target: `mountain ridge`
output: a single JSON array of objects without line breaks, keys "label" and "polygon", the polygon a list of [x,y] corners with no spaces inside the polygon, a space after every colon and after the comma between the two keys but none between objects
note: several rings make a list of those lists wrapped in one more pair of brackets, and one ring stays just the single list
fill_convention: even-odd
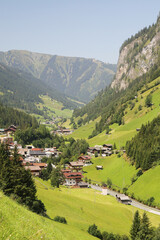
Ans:
[{"label": "mountain ridge", "polygon": [[19,69],[26,72],[31,73],[35,77],[40,79],[44,82],[50,87],[56,88],[57,90],[66,95],[81,101],[86,102],[90,101],[100,90],[104,88],[111,83],[116,70],[116,64],[108,64],[101,61],[89,58],[73,57],[66,57],[55,55],[43,54],[39,53],[35,53],[23,50],[11,50],[7,52],[0,52],[0,61],[8,66]]}]

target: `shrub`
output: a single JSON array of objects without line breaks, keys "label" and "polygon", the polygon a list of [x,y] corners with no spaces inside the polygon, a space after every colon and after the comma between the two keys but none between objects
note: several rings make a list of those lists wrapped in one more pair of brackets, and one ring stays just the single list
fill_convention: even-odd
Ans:
[{"label": "shrub", "polygon": [[88,233],[91,235],[96,237],[102,239],[102,235],[100,231],[100,229],[99,231],[97,227],[94,223],[93,225],[90,225],[88,229]]},{"label": "shrub", "polygon": [[57,222],[64,223],[62,224],[67,224],[67,222],[65,218],[60,216],[56,216],[53,220]]}]

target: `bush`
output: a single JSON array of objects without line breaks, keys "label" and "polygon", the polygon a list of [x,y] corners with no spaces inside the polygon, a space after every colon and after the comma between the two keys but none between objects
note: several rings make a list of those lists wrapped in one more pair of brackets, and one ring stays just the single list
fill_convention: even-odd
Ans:
[{"label": "bush", "polygon": [[102,239],[102,235],[100,231],[100,229],[99,231],[97,227],[94,223],[93,225],[89,226],[88,231],[89,234],[98,238]]},{"label": "bush", "polygon": [[64,223],[62,224],[67,224],[67,222],[65,218],[60,216],[56,216],[53,220],[57,222]]}]

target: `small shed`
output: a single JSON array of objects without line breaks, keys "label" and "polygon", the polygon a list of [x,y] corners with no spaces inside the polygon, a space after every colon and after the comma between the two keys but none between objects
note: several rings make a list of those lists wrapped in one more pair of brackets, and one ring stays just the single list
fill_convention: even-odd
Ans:
[{"label": "small shed", "polygon": [[84,182],[79,182],[78,185],[80,188],[88,188],[88,183]]},{"label": "small shed", "polygon": [[96,168],[98,170],[103,170],[103,166],[97,165]]},{"label": "small shed", "polygon": [[117,195],[116,196],[117,200],[122,203],[128,205],[130,205],[132,201],[129,197],[124,194],[119,194]]}]

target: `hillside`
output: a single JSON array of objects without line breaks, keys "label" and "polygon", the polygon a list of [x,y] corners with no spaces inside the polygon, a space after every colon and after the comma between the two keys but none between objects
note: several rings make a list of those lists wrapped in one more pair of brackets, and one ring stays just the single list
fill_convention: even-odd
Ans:
[{"label": "hillside", "polygon": [[47,87],[45,83],[29,74],[19,70],[8,67],[6,65],[0,64],[0,101],[6,105],[25,110],[27,112],[43,115],[43,111],[39,110],[36,105],[38,103],[43,103],[42,98],[41,100],[40,95],[47,95],[56,100],[60,102],[67,108],[73,108],[77,106],[78,105],[79,107],[79,104],[68,99],[62,94],[61,94],[56,90],[52,88]]},{"label": "hillside", "polygon": [[47,86],[51,87],[66,95],[70,96],[83,102],[87,102],[91,100],[99,91],[105,87],[110,84],[116,71],[116,64],[108,64],[98,61],[94,59],[90,59],[71,57],[64,57],[53,55],[34,53],[26,51],[21,51],[13,50],[6,52],[0,52],[0,62],[5,64],[13,68],[19,69],[26,72],[31,74],[35,77],[41,80],[47,84]]},{"label": "hillside", "polygon": [[10,107],[7,107],[3,105],[0,103],[0,128],[5,128],[11,125],[14,125],[21,129],[26,129],[24,128],[31,127],[36,128],[38,125],[38,123],[35,118],[21,111],[16,110]]},{"label": "hillside", "polygon": [[160,16],[159,16],[156,23],[151,26],[145,28],[140,31],[134,36],[126,40],[123,44],[120,49],[120,53],[118,62],[116,75],[114,80],[112,83],[112,87],[117,89],[118,90],[124,89],[128,87],[129,83],[136,79],[136,78],[141,76],[149,71],[155,64],[159,65],[160,59]]}]

